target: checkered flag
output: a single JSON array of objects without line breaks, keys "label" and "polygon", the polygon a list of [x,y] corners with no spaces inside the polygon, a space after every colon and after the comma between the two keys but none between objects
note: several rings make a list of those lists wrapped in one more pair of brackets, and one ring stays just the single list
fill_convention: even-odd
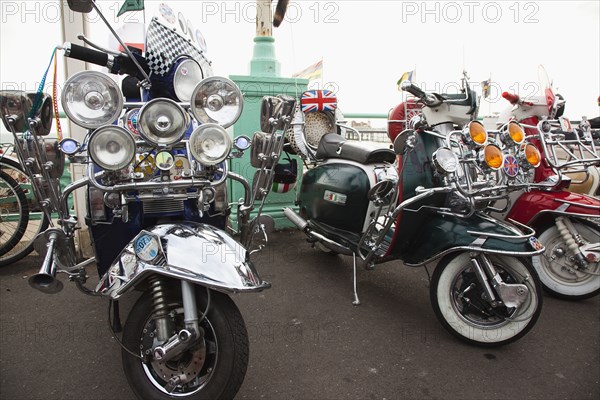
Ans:
[{"label": "checkered flag", "polygon": [[190,39],[186,39],[181,36],[175,31],[164,26],[155,17],[151,22],[148,31],[146,41],[146,59],[151,72],[163,76],[167,75],[174,62],[179,56],[186,55],[191,57],[198,62],[203,72],[203,77],[212,76],[212,69],[210,63],[202,53],[192,44]]}]

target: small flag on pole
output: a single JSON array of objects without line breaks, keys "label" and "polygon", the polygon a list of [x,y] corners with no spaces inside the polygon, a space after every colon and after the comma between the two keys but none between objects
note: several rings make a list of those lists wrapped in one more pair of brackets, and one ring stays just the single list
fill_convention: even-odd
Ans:
[{"label": "small flag on pole", "polygon": [[133,11],[139,11],[144,10],[144,0],[126,0],[120,9],[117,15],[117,18],[126,12]]},{"label": "small flag on pole", "polygon": [[415,78],[416,80],[416,70],[411,70],[413,71],[410,71],[403,73],[399,80],[397,82],[398,90],[401,90],[401,86],[402,82],[406,81],[410,81],[411,83]]},{"label": "small flag on pole", "polygon": [[292,77],[297,78],[303,78],[311,80],[316,80],[322,78],[323,66],[323,60],[320,61],[308,67],[303,70],[292,75]]},{"label": "small flag on pole", "polygon": [[487,79],[489,80],[483,81],[481,82],[482,88],[482,96],[485,100],[486,99],[488,98],[490,94],[491,82],[491,78]]}]

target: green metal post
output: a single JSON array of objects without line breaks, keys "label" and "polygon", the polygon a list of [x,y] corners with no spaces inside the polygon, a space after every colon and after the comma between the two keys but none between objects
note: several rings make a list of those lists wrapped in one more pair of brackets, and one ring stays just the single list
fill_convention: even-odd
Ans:
[{"label": "green metal post", "polygon": [[[250,75],[235,75],[230,77],[240,88],[244,96],[244,109],[240,118],[233,128],[234,137],[244,135],[252,137],[255,132],[260,131],[260,107],[263,96],[270,95],[284,94],[298,97],[307,88],[308,80],[304,79],[296,79],[280,77],[280,65],[275,56],[275,40],[271,35],[271,14],[270,3],[258,0],[257,5],[262,8],[257,25],[257,34],[254,40],[254,50],[253,57],[250,63]],[[274,218],[277,229],[292,226],[281,211],[284,206],[293,206],[296,198],[296,189],[284,194],[270,192],[262,212]],[[232,171],[242,175],[251,182],[256,171],[250,164],[250,154],[249,150],[243,157],[232,161],[229,167]],[[236,203],[244,194],[242,186],[234,181],[229,183],[230,202]],[[299,181],[302,175],[301,166],[303,162],[299,161]]]}]

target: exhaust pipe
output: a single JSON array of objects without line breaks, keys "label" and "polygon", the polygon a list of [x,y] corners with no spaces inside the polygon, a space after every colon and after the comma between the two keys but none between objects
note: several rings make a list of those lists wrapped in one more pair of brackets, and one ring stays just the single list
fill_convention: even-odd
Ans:
[{"label": "exhaust pipe", "polygon": [[57,235],[55,233],[50,234],[49,241],[47,245],[47,250],[45,257],[39,272],[29,278],[28,282],[31,287],[47,294],[55,294],[59,292],[63,289],[63,283],[55,277],[57,268],[54,256],[57,238]]},{"label": "exhaust pipe", "polygon": [[314,231],[308,226],[308,222],[298,214],[290,208],[287,207],[283,209],[284,215],[300,230],[306,234],[309,238],[321,242],[325,246],[331,250],[341,254],[352,256],[354,253],[351,249],[336,242],[326,237],[319,233]]}]

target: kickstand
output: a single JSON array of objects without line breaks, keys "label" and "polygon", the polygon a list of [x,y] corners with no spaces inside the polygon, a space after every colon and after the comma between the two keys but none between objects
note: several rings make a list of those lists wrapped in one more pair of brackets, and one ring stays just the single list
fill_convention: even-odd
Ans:
[{"label": "kickstand", "polygon": [[356,269],[357,271],[356,260],[356,253],[353,253],[353,280],[354,298],[353,305],[357,306],[361,304],[357,293],[357,274]]}]

